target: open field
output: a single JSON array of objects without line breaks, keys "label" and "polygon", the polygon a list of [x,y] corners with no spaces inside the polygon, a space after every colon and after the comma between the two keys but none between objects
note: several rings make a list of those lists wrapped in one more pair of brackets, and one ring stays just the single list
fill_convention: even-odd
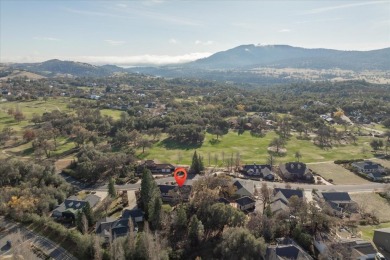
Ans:
[{"label": "open field", "polygon": [[362,234],[362,238],[366,240],[373,241],[374,231],[376,229],[386,228],[390,228],[390,222],[385,222],[387,223],[382,223],[378,225],[372,226],[373,225],[363,226],[359,226],[358,229]]},{"label": "open field", "polygon": [[[33,155],[34,151],[32,147],[32,142],[29,142],[6,150],[6,154],[11,155],[24,157],[28,157]],[[62,137],[57,139],[57,148],[55,151],[51,151],[50,154],[52,156],[60,155],[67,151],[71,150],[71,149],[75,148],[75,144],[72,140],[67,138]]]},{"label": "open field", "polygon": [[360,177],[352,172],[339,165],[330,162],[328,163],[309,164],[309,168],[311,169],[323,177],[323,178],[327,180],[331,179],[333,180],[333,184],[341,185],[358,184],[363,184],[370,183],[369,181],[365,179]]},{"label": "open field", "polygon": [[[166,139],[167,135],[163,135],[160,141],[154,144],[152,148],[146,150],[143,155],[139,149],[137,155],[141,158],[155,159],[160,161],[181,164],[190,164],[193,153],[195,149],[203,156],[205,165],[209,165],[209,154],[210,156],[210,165],[222,165],[222,157],[226,161],[233,156],[234,158],[239,152],[242,163],[266,163],[268,155],[267,147],[270,143],[277,135],[273,132],[269,132],[263,138],[254,137],[247,131],[241,135],[231,130],[227,135],[220,137],[220,142],[216,143],[210,143],[216,137],[207,133],[203,144],[197,147],[173,142]],[[281,157],[276,158],[277,162],[295,161],[294,154],[298,150],[302,155],[301,162],[321,162],[342,159],[373,158],[369,144],[371,137],[359,137],[356,145],[352,144],[342,145],[344,144],[335,145],[330,149],[322,149],[314,145],[311,141],[305,140],[299,140],[293,135],[286,145],[287,154]],[[45,112],[56,110],[67,112],[71,112],[67,107],[70,98],[62,98],[50,99],[46,102],[41,100],[24,102],[6,102],[0,103],[0,131],[7,126],[12,127],[16,132],[16,137],[21,138],[24,129],[31,124],[29,121],[32,117],[34,113],[41,115]],[[30,156],[32,153],[31,145],[27,144],[20,147],[16,147],[8,150],[12,153],[23,156]],[[8,108],[19,109],[26,115],[26,119],[19,122],[15,121],[13,117],[7,114]],[[53,155],[59,154],[74,147],[73,142],[69,141],[61,140],[59,148]],[[107,109],[100,110],[103,115],[111,116],[115,119],[119,119],[122,111]]]},{"label": "open field", "polygon": [[[5,127],[11,127],[15,131],[17,136],[21,136],[21,131],[25,129],[25,127],[31,124],[29,121],[32,118],[33,114],[41,115],[46,112],[50,112],[54,110],[57,110],[65,112],[71,112],[67,107],[68,102],[69,104],[69,99],[65,98],[59,98],[55,99],[49,99],[47,102],[40,100],[21,102],[4,102],[0,103],[0,131]],[[15,110],[18,108],[24,115],[25,119],[18,122],[13,117],[6,112],[11,108]]]},{"label": "open field", "polygon": [[100,114],[104,116],[105,115],[110,116],[115,120],[121,119],[120,118],[121,113],[125,112],[123,111],[111,109],[103,109],[99,111],[102,113]]},{"label": "open field", "polygon": [[365,208],[366,212],[369,213],[373,213],[378,217],[380,222],[390,222],[390,204],[386,199],[382,198],[379,194],[375,193],[350,193],[350,196],[353,201],[357,202],[359,206]]},{"label": "open field", "polygon": [[6,102],[0,103],[0,110],[6,114],[8,109],[11,108],[15,109],[18,108],[21,110],[26,117],[27,120],[32,118],[33,113],[40,115],[46,112],[50,112],[54,110],[58,110],[63,112],[67,112],[71,111],[66,107],[70,100],[67,98],[57,98],[55,99],[50,99],[47,101],[39,100],[19,102]]},{"label": "open field", "polygon": [[[190,164],[193,153],[196,149],[203,157],[205,165],[209,165],[208,161],[209,153],[211,158],[211,165],[215,164],[215,156],[218,156],[218,163],[220,166],[222,162],[223,152],[225,160],[234,156],[239,152],[242,163],[266,163],[268,155],[267,149],[272,139],[278,136],[273,132],[269,132],[263,138],[252,137],[248,131],[239,136],[236,132],[231,131],[226,135],[220,138],[220,142],[216,144],[209,143],[215,136],[207,134],[205,139],[202,145],[198,147],[182,145],[165,140],[166,136],[163,135],[160,142],[154,144],[152,148],[145,150],[145,154],[141,154],[141,150],[138,151],[139,156],[143,158],[156,159],[162,162],[168,162],[182,164]],[[295,161],[294,155],[296,151],[300,151],[302,155],[301,162],[316,162],[331,161],[339,159],[346,159],[369,158],[373,157],[371,152],[362,153],[362,147],[366,147],[366,151],[370,151],[369,146],[370,137],[359,137],[357,144],[339,145],[329,149],[322,149],[314,145],[311,141],[305,140],[299,140],[292,136],[286,147],[288,152],[285,156],[276,158],[276,162],[282,162]]]},{"label": "open field", "polygon": [[372,123],[370,124],[364,125],[364,127],[370,128],[381,131],[386,132],[384,131],[390,130],[390,129],[389,129],[385,127],[381,124]]},{"label": "open field", "polygon": [[[12,79],[16,77],[27,77],[27,78],[35,80],[38,79],[46,78],[47,77],[38,74],[26,71],[24,71],[14,70],[11,74],[5,77],[0,78],[0,79],[4,81],[10,79]],[[1,67],[0,70],[2,69]]]}]

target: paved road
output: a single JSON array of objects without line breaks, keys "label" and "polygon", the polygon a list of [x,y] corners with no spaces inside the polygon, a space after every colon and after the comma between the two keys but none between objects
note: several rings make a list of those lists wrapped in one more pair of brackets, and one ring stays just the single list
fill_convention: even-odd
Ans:
[{"label": "paved road", "polygon": [[[298,183],[288,183],[293,189],[299,188],[303,189],[307,191],[311,191],[312,189],[316,189],[322,191],[328,191],[332,190],[350,192],[366,192],[379,191],[383,189],[390,184],[374,183],[355,185],[318,185]],[[117,185],[116,186],[117,189],[133,190],[138,190],[140,186],[140,183],[133,184]],[[164,184],[168,183],[175,182],[174,177],[165,177],[167,178],[156,179],[157,184]],[[269,187],[281,188],[285,188],[287,183],[270,182],[263,182],[268,184]],[[92,190],[103,191],[108,191],[107,185],[103,186],[90,188],[88,188]],[[200,177],[198,175],[187,180],[185,184],[191,184]],[[262,186],[263,181],[253,181],[254,185],[258,187]]]},{"label": "paved road", "polygon": [[[0,238],[6,237],[11,233],[15,233],[19,231],[26,241],[27,240],[32,243],[37,247],[52,258],[58,260],[78,260],[63,248],[59,246],[54,242],[31,231],[25,228],[21,225],[8,220],[6,220],[2,217],[0,217],[0,225],[7,230],[0,232]],[[1,254],[6,254],[6,252],[1,252]]]}]

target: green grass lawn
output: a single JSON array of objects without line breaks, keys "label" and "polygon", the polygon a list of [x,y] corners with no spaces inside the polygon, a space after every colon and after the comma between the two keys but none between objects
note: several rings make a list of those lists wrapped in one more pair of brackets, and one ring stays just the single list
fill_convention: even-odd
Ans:
[{"label": "green grass lawn", "polygon": [[367,226],[359,226],[358,229],[361,233],[362,231],[362,238],[366,240],[372,241],[373,240],[374,232],[375,229],[388,228],[390,228],[390,222],[386,222],[388,223],[382,223],[378,225],[372,226],[371,225]]},{"label": "green grass lawn", "polygon": [[[54,110],[59,110],[63,112],[70,112],[70,110],[66,107],[69,102],[69,98],[58,98],[54,99],[50,99],[47,101],[40,100],[20,102],[17,101],[13,102],[6,102],[0,103],[0,131],[5,127],[11,127],[17,132],[16,135],[21,137],[23,129],[27,126],[32,124],[28,121],[32,118],[33,114],[41,115],[46,112],[50,112]],[[7,112],[9,108],[16,110],[17,108],[24,113],[25,119],[18,122],[10,115],[9,116]]]},{"label": "green grass lawn", "polygon": [[67,112],[71,111],[67,108],[67,104],[69,104],[69,98],[65,98],[61,97],[55,99],[51,98],[46,102],[42,100],[27,101],[19,102],[17,101],[0,103],[0,110],[6,114],[8,109],[12,107],[15,111],[17,107],[22,111],[25,116],[27,120],[32,118],[33,113],[40,115],[46,112],[50,112],[54,110],[59,110],[63,112]]},{"label": "green grass lawn", "polygon": [[110,116],[115,120],[121,119],[120,118],[121,113],[125,112],[123,111],[111,109],[103,109],[101,110],[100,111],[103,116],[105,115]]},{"label": "green grass lawn", "polygon": [[[190,164],[193,153],[195,149],[203,156],[205,165],[208,166],[208,154],[210,154],[211,160],[211,165],[214,165],[214,157],[218,156],[218,164],[221,164],[223,153],[226,160],[233,155],[234,157],[239,151],[242,163],[266,163],[268,155],[267,148],[272,139],[277,136],[274,132],[270,132],[262,138],[252,137],[248,131],[239,136],[236,132],[231,131],[226,135],[220,138],[220,142],[212,145],[209,141],[216,137],[207,133],[203,144],[199,147],[191,147],[184,145],[179,145],[163,141],[167,136],[162,136],[161,141],[155,144],[150,149],[146,149],[143,155],[139,149],[138,153],[141,158],[155,159],[161,162],[167,162],[179,164]],[[369,158],[373,157],[369,145],[370,137],[359,137],[357,144],[337,145],[330,149],[322,149],[316,146],[310,141],[297,139],[293,135],[286,146],[287,152],[286,156],[276,158],[277,162],[286,162],[295,160],[294,153],[299,150],[302,155],[301,161],[306,162],[312,162],[331,161],[339,159],[346,159]],[[368,152],[362,154],[362,147],[365,147]]]},{"label": "green grass lawn", "polygon": [[[72,149],[76,146],[74,142],[73,141],[69,139],[64,137],[61,137],[57,139],[57,149],[55,150],[50,152],[50,156],[60,155],[63,153]],[[24,157],[31,156],[33,155],[34,151],[32,147],[32,142],[30,142],[15,147],[10,149],[8,149],[8,153]]]}]

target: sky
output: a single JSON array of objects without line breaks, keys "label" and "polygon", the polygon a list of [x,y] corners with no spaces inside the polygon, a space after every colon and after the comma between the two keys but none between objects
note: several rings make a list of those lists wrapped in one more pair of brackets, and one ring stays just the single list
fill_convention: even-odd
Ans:
[{"label": "sky", "polygon": [[286,44],[299,47],[312,48],[323,48],[345,50],[370,50],[390,47],[390,0],[382,1],[341,1],[337,0],[327,1],[289,1],[201,0],[195,1],[187,0],[103,1],[81,0],[77,1],[45,0],[0,0],[0,62],[39,62],[51,59],[71,60],[99,64],[113,64],[123,66],[146,64],[154,64],[159,65],[186,62],[197,59],[244,44],[268,45],[273,44]]}]

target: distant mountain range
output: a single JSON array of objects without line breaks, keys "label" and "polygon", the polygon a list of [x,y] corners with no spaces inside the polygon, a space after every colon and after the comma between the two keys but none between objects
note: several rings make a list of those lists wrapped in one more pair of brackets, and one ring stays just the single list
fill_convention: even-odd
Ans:
[{"label": "distant mountain range", "polygon": [[284,45],[268,45],[264,46],[248,45],[242,45],[235,48],[213,54],[209,57],[192,62],[186,65],[194,68],[211,69],[249,69],[261,67],[288,68],[328,69],[337,68],[347,70],[390,70],[390,48],[368,51],[345,51],[326,49],[309,49]]},{"label": "distant mountain range", "polygon": [[123,68],[113,65],[96,66],[90,64],[71,61],[63,61],[55,59],[39,63],[24,63],[12,64],[9,66],[13,69],[29,71],[46,77],[63,76],[88,77],[99,77],[110,76],[116,73],[141,73],[161,76],[166,77],[196,77],[214,80],[232,81],[239,82],[257,82],[270,81],[279,83],[285,81],[285,79],[276,80],[253,73],[253,69],[266,68],[280,69],[287,68],[321,70],[337,69],[357,71],[372,70],[390,71],[390,48],[368,51],[345,51],[326,49],[309,49],[284,45],[269,45],[265,46],[251,45],[242,45],[225,51],[218,52],[208,57],[184,64],[171,65],[155,67],[145,67]]}]

